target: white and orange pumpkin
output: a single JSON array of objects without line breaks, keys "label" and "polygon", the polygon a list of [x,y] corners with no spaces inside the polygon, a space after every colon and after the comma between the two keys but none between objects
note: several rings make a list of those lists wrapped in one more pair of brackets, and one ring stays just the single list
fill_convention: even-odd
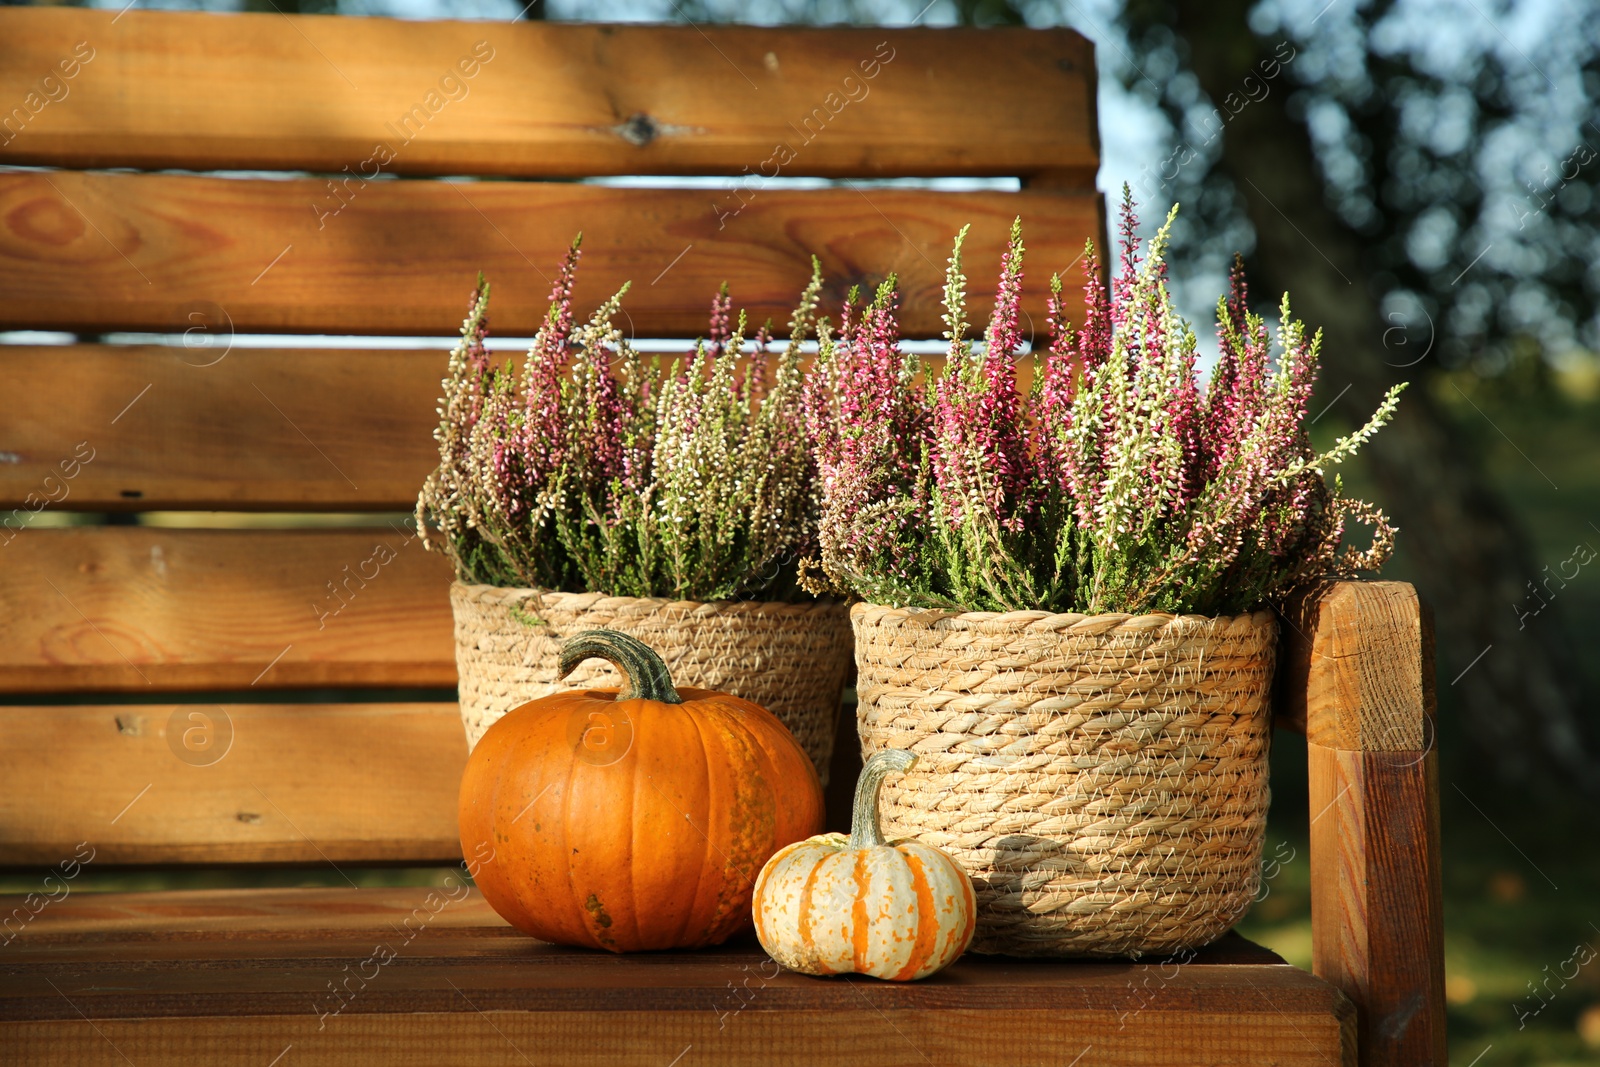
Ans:
[{"label": "white and orange pumpkin", "polygon": [[975,899],[969,877],[954,860],[938,848],[915,841],[886,842],[879,823],[879,789],[887,774],[907,771],[917,758],[906,750],[884,750],[869,758],[857,783],[850,836],[835,833],[816,836],[781,849],[764,865],[755,885],[753,903],[755,925],[761,945],[778,963],[794,971],[822,975],[853,973],[900,981],[924,978],[951,964],[969,947],[975,932]]}]

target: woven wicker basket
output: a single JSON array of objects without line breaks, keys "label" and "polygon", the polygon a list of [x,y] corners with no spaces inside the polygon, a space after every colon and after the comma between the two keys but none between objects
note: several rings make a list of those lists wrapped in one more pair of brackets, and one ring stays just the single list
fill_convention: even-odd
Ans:
[{"label": "woven wicker basket", "polygon": [[884,830],[890,837],[914,837],[950,852],[974,878],[979,916],[974,951],[1034,956],[1135,956],[1176,951],[1209,943],[1242,918],[1257,891],[1268,797],[1267,760],[1276,623],[1270,612],[1227,618],[1162,615],[928,612],[860,604],[851,613],[856,638],[858,717],[864,756],[886,747],[911,749],[922,756],[914,770],[883,787]]},{"label": "woven wicker basket", "polygon": [[505,588],[457,582],[452,585],[460,707],[470,747],[501,715],[526,702],[564,689],[617,686],[620,680],[611,665],[597,659],[584,662],[566,680],[557,680],[557,649],[564,638],[585,629],[610,627],[646,642],[665,660],[676,684],[734,693],[773,712],[788,727],[811,758],[825,784],[851,646],[850,627],[843,604],[734,601],[702,602],[607,596],[597,593],[555,593],[526,588]]}]

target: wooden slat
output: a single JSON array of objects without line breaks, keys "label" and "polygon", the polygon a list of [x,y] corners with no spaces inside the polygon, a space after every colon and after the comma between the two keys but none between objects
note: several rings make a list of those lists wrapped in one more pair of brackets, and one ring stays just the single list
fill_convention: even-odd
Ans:
[{"label": "wooden slat", "polygon": [[[82,954],[138,951],[133,944],[153,945],[215,942],[220,948],[247,939],[361,941],[398,923],[428,896],[428,887],[379,886],[353,892],[340,888],[168,890],[135,892],[70,892],[11,930],[13,951],[60,954],[75,950]],[[477,892],[464,896],[451,889],[451,906],[437,911],[427,924],[433,932],[472,930],[476,953],[487,954],[495,950],[487,939],[495,929],[507,939],[520,940],[522,936],[502,921]],[[17,906],[16,898],[0,897],[0,916],[7,915]],[[415,946],[420,953],[435,944],[432,938]],[[58,899],[62,892],[54,881],[47,890]],[[454,882],[448,871],[441,870],[441,882]]]},{"label": "wooden slat", "polygon": [[[0,431],[0,508],[84,510],[411,510],[422,481],[439,459],[433,436],[445,351],[340,351],[228,349],[224,339],[214,348],[73,346],[61,347],[0,346],[0,389],[29,402],[12,406]],[[0,541],[25,524],[26,515],[0,514]]]},{"label": "wooden slat", "polygon": [[25,530],[4,546],[6,566],[0,573],[0,690],[16,692],[249,688],[321,685],[390,686],[454,686],[455,678],[448,562],[400,529],[234,531],[111,527]]},{"label": "wooden slat", "polygon": [[169,175],[17,172],[0,177],[0,327],[185,330],[202,322],[243,331],[449,335],[458,329],[476,273],[485,271],[495,288],[491,322],[501,334],[532,334],[544,318],[550,281],[575,232],[583,231],[585,252],[577,303],[587,311],[626,281],[634,283],[617,324],[637,337],[703,334],[711,297],[724,279],[753,322],[784,323],[810,273],[811,254],[822,257],[832,314],[850,285],[901,272],[905,336],[938,337],[942,277],[954,233],[972,222],[967,259],[974,312],[985,313],[994,289],[1001,251],[1013,216],[1023,216],[1031,278],[1025,309],[1042,331],[1048,274],[1072,269],[1099,225],[1095,198],[1078,192],[956,193],[906,189],[769,190],[753,195],[738,216],[722,216],[712,191],[614,188],[556,183],[373,182],[358,190],[341,215],[319,218],[314,206],[338,205],[322,181],[241,180]]},{"label": "wooden slat", "polygon": [[0,864],[53,866],[76,855],[91,854],[96,863],[442,861],[460,859],[455,804],[467,750],[456,704],[351,704],[330,705],[134,705],[0,708]]},{"label": "wooden slat", "polygon": [[[389,931],[438,888],[449,901],[429,918],[429,930],[449,936],[415,943],[415,954],[436,957],[467,955],[499,958],[561,955],[565,950],[532,940],[505,923],[476,891],[462,892],[458,866],[439,867],[434,886],[380,886],[351,891],[344,887],[86,892],[69,891],[65,898],[54,881],[50,888],[57,898],[14,931],[10,951],[21,956],[132,958],[139,952],[154,953],[159,945],[190,946],[190,958],[254,958],[268,952],[301,952],[306,944],[321,941],[362,941]],[[1232,932],[1198,950],[1184,966],[1279,965],[1285,962],[1273,952]],[[689,957],[703,959],[723,951],[745,952],[752,939],[748,934],[736,936],[725,950],[711,949]],[[20,903],[16,896],[0,896],[0,915],[6,915]],[[1116,962],[1078,961],[1089,968],[1120,967]],[[272,946],[239,944],[252,939],[294,943]],[[571,954],[578,959],[612,959],[581,950]],[[640,954],[634,960],[662,960],[663,955]]]},{"label": "wooden slat", "polygon": [[[157,346],[0,346],[0,389],[30,401],[12,408],[0,430],[0,545],[31,521],[29,512],[186,510],[267,511],[412,511],[418,488],[439,459],[433,436],[441,378],[447,361],[443,343],[435,351],[319,350]],[[1032,380],[1029,361],[1019,365],[1023,388]],[[941,366],[943,357],[927,356],[929,369]]]},{"label": "wooden slat", "polygon": [[[1195,1064],[1272,1064],[1276,1067],[1354,1067],[1354,1058],[1341,1058],[1338,1022],[1319,1011],[1289,1008],[1277,1013],[1230,1007],[1230,997],[1279,997],[1276,986],[1248,987],[1246,974],[1206,999],[1207,1009],[1143,1013],[1134,1027],[1119,1028],[1116,1010],[1072,1010],[1047,997],[1044,1007],[951,1009],[877,1008],[878,986],[873,1000],[818,1009],[778,1003],[769,1010],[737,1009],[742,981],[758,970],[760,959],[718,969],[719,984],[693,990],[698,1003],[672,1013],[584,1008],[531,1012],[523,1009],[515,985],[522,967],[497,967],[473,982],[461,974],[427,1000],[446,1009],[401,1009],[385,1013],[349,1011],[322,1027],[302,991],[293,994],[301,1009],[272,1016],[244,1006],[249,1015],[146,1018],[92,1016],[93,1027],[80,1018],[0,1023],[0,1037],[17,1058],[8,1062],[39,1067],[126,1067],[126,1063],[260,1067],[288,1051],[297,1067],[436,1067],[516,1067],[549,1062],[574,1067],[671,1067],[673,1058],[690,1052],[706,1067],[799,1067],[819,1063],[848,1067],[908,1067],[926,1062],[974,1067],[1006,1067],[1044,1062],[1069,1067],[1191,1067]],[[372,954],[371,946],[348,946],[343,957],[292,975],[301,987],[340,980]],[[865,989],[865,982],[843,981],[841,996]],[[80,1001],[76,986],[60,994]]]},{"label": "wooden slat", "polygon": [[[86,845],[99,863],[190,863],[370,861],[444,862],[460,859],[455,814],[466,745],[455,704],[219,705],[187,704],[0,708],[0,866],[54,865]],[[851,786],[860,767],[852,709],[841,715],[834,757],[836,787],[828,790],[829,826],[850,827]]]},{"label": "wooden slat", "polygon": [[[497,1064],[536,1062],[661,1065],[680,1060],[712,1064],[900,1064],[917,1063],[1126,1065],[1218,1063],[1348,1064],[1352,1028],[1349,1004],[1334,989],[1235,936],[1203,951],[1190,964],[1022,961],[969,956],[934,978],[911,984],[816,979],[780,971],[749,938],[697,953],[653,953],[624,957],[547,946],[512,933],[455,879],[446,889],[137,894],[110,901],[79,893],[44,908],[0,955],[0,1047],[29,1064],[132,1062],[268,1063],[291,1043],[294,1064]],[[329,984],[346,986],[335,1000]]]},{"label": "wooden slat", "polygon": [[1436,753],[1433,749],[1434,690],[1431,619],[1408,584],[1345,582],[1323,591],[1299,612],[1298,653],[1287,660],[1303,668],[1304,702],[1308,740],[1314,972],[1343,989],[1358,1006],[1361,1063],[1375,1067],[1446,1063],[1442,901]]},{"label": "wooden slat", "polygon": [[[7,10],[0,13],[0,101],[28,109],[0,134],[0,161],[86,167],[357,170],[380,143],[390,150],[389,173],[566,176],[630,173],[836,175],[1022,174],[1061,167],[1092,175],[1099,158],[1093,123],[1094,63],[1089,43],[1069,30],[919,30],[528,24],[126,11]],[[440,84],[463,59],[474,76]],[[400,124],[419,105],[424,108],[405,130]],[[780,143],[793,155],[773,156]]]}]

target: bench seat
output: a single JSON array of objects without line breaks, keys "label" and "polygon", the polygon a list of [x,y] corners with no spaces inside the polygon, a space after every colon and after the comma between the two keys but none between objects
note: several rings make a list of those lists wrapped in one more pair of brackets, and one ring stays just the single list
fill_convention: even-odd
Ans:
[{"label": "bench seat", "polygon": [[963,1065],[1090,1064],[1354,1064],[1355,1009],[1337,989],[1234,934],[1186,962],[1045,962],[970,955],[935,977],[912,985],[846,978],[818,979],[780,971],[750,937],[712,950],[616,956],[543,944],[515,932],[474,891],[453,881],[452,888],[286,889],[74,894],[41,910],[0,955],[0,1062],[52,1065],[195,1063],[287,1067],[318,1065],[682,1064],[959,1064]]}]

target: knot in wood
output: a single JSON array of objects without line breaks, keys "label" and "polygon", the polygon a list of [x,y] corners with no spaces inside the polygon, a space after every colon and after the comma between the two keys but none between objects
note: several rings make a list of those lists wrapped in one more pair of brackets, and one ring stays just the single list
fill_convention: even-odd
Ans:
[{"label": "knot in wood", "polygon": [[628,118],[625,122],[612,128],[622,139],[635,146],[642,147],[652,142],[662,131],[660,124],[652,117],[644,113],[636,113]]}]

